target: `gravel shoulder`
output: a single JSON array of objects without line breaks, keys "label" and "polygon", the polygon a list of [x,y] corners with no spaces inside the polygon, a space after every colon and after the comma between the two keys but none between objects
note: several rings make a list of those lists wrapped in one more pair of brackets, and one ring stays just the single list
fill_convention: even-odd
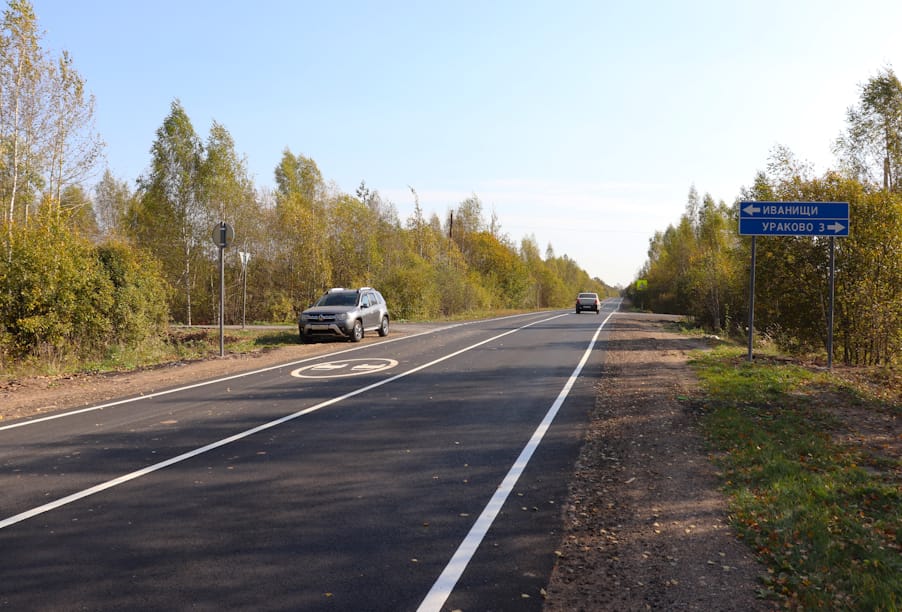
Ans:
[{"label": "gravel shoulder", "polygon": [[[664,326],[677,317],[620,313],[611,318],[602,377],[596,382],[596,403],[584,444],[569,485],[569,500],[564,509],[564,530],[557,563],[548,586],[545,610],[552,612],[623,610],[769,610],[775,606],[755,597],[764,570],[727,526],[727,507],[692,414],[678,398],[691,392],[696,382],[686,362],[689,351],[705,347],[705,341],[666,331]],[[174,364],[128,373],[33,378],[0,383],[0,424],[19,418],[155,392],[200,380],[217,378],[300,360],[336,350],[335,343],[283,347],[253,354]],[[393,335],[416,333],[421,326],[394,326]]]},{"label": "gravel shoulder", "polygon": [[704,340],[666,331],[665,325],[680,318],[661,315],[619,313],[611,319],[602,378],[597,383],[596,403],[583,447],[569,485],[569,499],[564,511],[564,532],[544,609],[550,612],[648,610],[692,610],[745,611],[774,609],[774,604],[756,597],[765,570],[729,529],[726,499],[719,491],[717,473],[709,460],[688,403],[679,399],[691,394],[697,383],[686,361],[690,351],[707,348]]}]

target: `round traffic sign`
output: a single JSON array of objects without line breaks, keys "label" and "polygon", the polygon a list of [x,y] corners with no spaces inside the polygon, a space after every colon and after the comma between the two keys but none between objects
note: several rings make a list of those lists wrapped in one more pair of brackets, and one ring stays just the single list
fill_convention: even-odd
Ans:
[{"label": "round traffic sign", "polygon": [[234,240],[234,230],[231,225],[225,222],[221,222],[213,227],[212,237],[213,243],[220,248],[227,248]]}]

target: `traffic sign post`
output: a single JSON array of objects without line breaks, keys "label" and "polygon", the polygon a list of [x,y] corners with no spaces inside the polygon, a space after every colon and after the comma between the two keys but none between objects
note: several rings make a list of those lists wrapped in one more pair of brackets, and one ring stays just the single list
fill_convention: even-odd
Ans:
[{"label": "traffic sign post", "polygon": [[246,298],[247,276],[247,265],[251,255],[249,252],[239,251],[239,254],[242,266],[243,284],[242,314],[242,329],[245,329],[246,307]]},{"label": "traffic sign post", "polygon": [[750,290],[748,336],[748,360],[753,361],[754,301],[756,250],[756,236],[785,236],[830,237],[830,252],[829,305],[827,338],[828,368],[832,370],[833,341],[834,288],[835,284],[835,238],[850,235],[849,202],[768,202],[744,201],[739,203],[739,234],[752,236],[751,253]]},{"label": "traffic sign post", "polygon": [[234,230],[232,226],[223,221],[213,227],[212,236],[212,240],[219,250],[220,295],[219,314],[219,333],[220,357],[224,357],[224,299],[225,295],[224,282],[224,263],[223,250],[229,246],[234,240]]}]

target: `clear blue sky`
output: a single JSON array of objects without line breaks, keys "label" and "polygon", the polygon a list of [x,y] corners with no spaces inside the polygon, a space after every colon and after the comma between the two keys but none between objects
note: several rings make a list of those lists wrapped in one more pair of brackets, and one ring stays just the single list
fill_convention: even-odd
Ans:
[{"label": "clear blue sky", "polygon": [[106,143],[107,164],[115,176],[131,183],[148,168],[150,146],[174,99],[179,98],[200,137],[206,139],[213,119],[228,128],[257,186],[273,186],[273,171],[285,148],[315,159],[326,179],[351,195],[362,180],[395,204],[403,221],[413,210],[412,185],[426,214],[442,216],[472,193],[481,199],[487,220],[494,211],[504,232],[518,244],[524,236],[534,235],[543,254],[548,244],[609,284],[629,284],[645,261],[649,238],[681,217],[690,187],[731,203],[765,165],[774,146],[786,146],[821,172],[834,165],[831,144],[844,127],[846,109],[858,101],[859,85],[888,65],[902,73],[902,1],[794,0],[645,2],[492,0],[441,2],[256,0],[240,2],[224,0],[32,0],[48,50],[68,50],[96,101],[96,126]]}]

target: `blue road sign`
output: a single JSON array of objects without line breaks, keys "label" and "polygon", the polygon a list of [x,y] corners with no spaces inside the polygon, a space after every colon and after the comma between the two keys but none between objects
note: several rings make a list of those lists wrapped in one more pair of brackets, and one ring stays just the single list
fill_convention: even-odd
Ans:
[{"label": "blue road sign", "polygon": [[849,204],[845,202],[753,202],[745,201],[740,203],[739,235],[779,236],[849,236]]}]

